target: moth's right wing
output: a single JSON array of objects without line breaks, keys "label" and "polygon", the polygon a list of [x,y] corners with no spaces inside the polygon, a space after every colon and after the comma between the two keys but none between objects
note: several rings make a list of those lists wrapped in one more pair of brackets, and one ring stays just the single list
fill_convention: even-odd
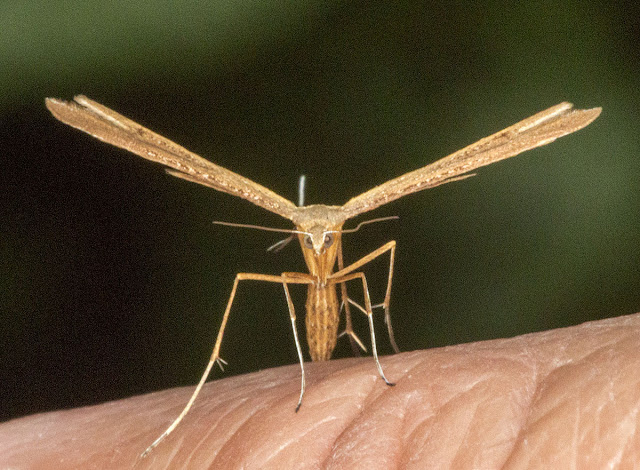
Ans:
[{"label": "moth's right wing", "polygon": [[474,169],[514,156],[531,149],[551,143],[558,138],[576,131],[586,126],[598,117],[602,108],[583,109],[573,109],[573,104],[565,102],[549,108],[462,149],[436,162],[393,179],[349,200],[341,209],[348,219],[411,193],[468,177]]},{"label": "moth's right wing", "polygon": [[203,158],[106,107],[80,94],[74,98],[75,102],[69,102],[51,98],[46,98],[46,106],[58,120],[87,133],[103,141],[127,150],[144,158],[171,167],[166,171],[174,176],[212,188],[248,200],[254,204],[291,220],[296,210],[295,204],[270,190],[254,182]]}]

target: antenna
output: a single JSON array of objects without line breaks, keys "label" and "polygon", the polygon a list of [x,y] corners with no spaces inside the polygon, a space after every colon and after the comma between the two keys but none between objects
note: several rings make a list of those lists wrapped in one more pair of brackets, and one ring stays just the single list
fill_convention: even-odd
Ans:
[{"label": "antenna", "polygon": [[364,225],[391,220],[395,220],[399,219],[399,216],[386,216],[388,217],[383,217],[367,220],[364,221],[359,223],[355,228],[350,229],[346,229],[339,231],[342,233],[353,233],[357,231]]},{"label": "antenna", "polygon": [[213,221],[212,223],[217,225],[221,225],[233,227],[245,228],[256,229],[266,231],[295,234],[308,234],[308,232],[292,229],[281,229],[262,226],[258,225],[248,224],[236,223],[221,221]]}]

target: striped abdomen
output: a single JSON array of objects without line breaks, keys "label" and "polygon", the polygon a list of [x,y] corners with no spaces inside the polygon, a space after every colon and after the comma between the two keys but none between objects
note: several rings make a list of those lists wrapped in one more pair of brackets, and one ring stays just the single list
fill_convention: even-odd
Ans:
[{"label": "striped abdomen", "polygon": [[312,284],[308,286],[308,293],[306,305],[306,328],[308,345],[310,354],[313,361],[318,361],[329,360],[336,345],[339,320],[339,314],[338,303],[335,284],[324,286],[320,286]]}]

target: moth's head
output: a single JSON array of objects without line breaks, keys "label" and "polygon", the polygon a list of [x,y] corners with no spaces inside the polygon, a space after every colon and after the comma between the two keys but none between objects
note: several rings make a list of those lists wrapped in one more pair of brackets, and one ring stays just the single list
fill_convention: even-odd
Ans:
[{"label": "moth's head", "polygon": [[318,256],[326,252],[334,252],[340,239],[340,235],[344,221],[344,217],[337,206],[312,205],[310,206],[299,207],[296,216],[293,221],[295,223],[301,245],[304,250],[311,250]]},{"label": "moth's head", "polygon": [[304,252],[311,251],[318,256],[322,253],[336,251],[341,241],[341,237],[343,233],[352,233],[357,231],[364,225],[384,221],[397,219],[397,216],[382,217],[368,220],[361,222],[354,228],[343,230],[343,226],[348,217],[342,207],[338,206],[313,205],[296,208],[296,212],[292,220],[295,224],[299,239]]},{"label": "moth's head", "polygon": [[303,230],[299,227],[300,233],[298,235],[301,244],[304,249],[312,250],[317,256],[331,249],[337,242],[340,238],[340,227],[330,227],[319,225]]},{"label": "moth's head", "polygon": [[332,272],[341,246],[341,231],[342,225],[331,225],[325,220],[317,220],[312,224],[305,224],[297,225],[296,231],[304,259],[310,274],[319,277],[320,281],[324,282],[329,274]]}]

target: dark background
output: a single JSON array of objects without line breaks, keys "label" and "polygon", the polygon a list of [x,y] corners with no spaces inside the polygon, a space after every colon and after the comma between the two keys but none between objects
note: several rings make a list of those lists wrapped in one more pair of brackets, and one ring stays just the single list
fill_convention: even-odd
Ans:
[{"label": "dark background", "polygon": [[[200,154],[295,201],[299,174],[308,174],[307,203],[338,204],[393,177],[422,166],[551,105],[568,99],[580,107],[603,106],[603,115],[588,128],[545,147],[480,170],[477,177],[406,197],[361,218],[398,215],[401,220],[370,226],[345,237],[345,256],[350,262],[393,238],[398,244],[391,310],[400,349],[409,350],[515,335],[640,311],[640,173],[638,125],[639,14],[618,2],[525,2],[509,8],[497,1],[465,6],[420,1],[296,2],[180,2],[179,8],[160,2],[5,2],[0,17],[0,267],[0,419],[104,401],[197,382],[207,362],[236,271],[271,273],[305,269],[297,245],[276,255],[264,251],[279,235],[211,225],[213,219],[289,228],[288,222],[245,201],[167,176],[159,166],[105,144],[54,120],[43,106],[46,95],[68,99],[81,92]],[[248,282],[239,290],[221,354],[230,363],[225,376],[297,362],[282,287]],[[382,301],[387,257],[366,268],[374,302]],[[391,353],[378,313],[379,343],[382,354]],[[366,343],[369,338],[364,317],[357,315],[357,327]],[[299,314],[304,310],[304,289],[294,288]],[[343,339],[335,356],[351,354]]]}]

